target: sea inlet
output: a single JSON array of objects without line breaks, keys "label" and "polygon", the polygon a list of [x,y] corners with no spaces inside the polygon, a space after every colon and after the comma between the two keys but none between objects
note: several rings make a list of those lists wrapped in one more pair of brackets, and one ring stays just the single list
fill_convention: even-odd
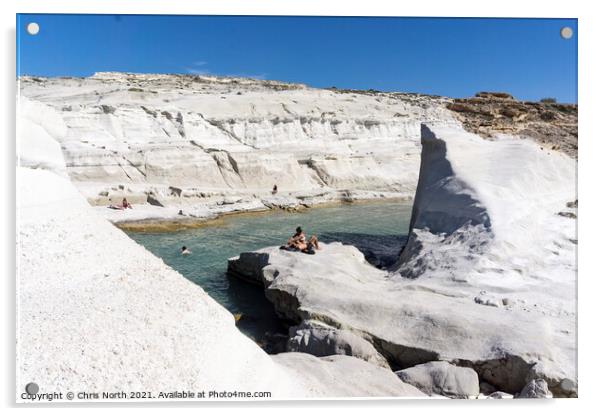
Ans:
[{"label": "sea inlet", "polygon": [[[277,317],[271,304],[265,297],[262,288],[229,276],[226,271],[228,259],[246,251],[253,251],[269,246],[283,245],[294,232],[297,226],[301,226],[307,236],[316,235],[322,243],[338,241],[355,246],[363,252],[369,262],[380,268],[386,267],[393,262],[406,241],[412,206],[408,201],[352,203],[326,207],[318,207],[296,212],[273,210],[268,212],[230,215],[201,227],[182,231],[157,233],[143,232],[128,232],[129,236],[188,279],[202,287],[212,298],[234,314],[239,329],[269,352],[274,343],[273,338],[287,333],[286,327]],[[181,246],[186,246],[192,253],[186,256],[181,255]]]}]

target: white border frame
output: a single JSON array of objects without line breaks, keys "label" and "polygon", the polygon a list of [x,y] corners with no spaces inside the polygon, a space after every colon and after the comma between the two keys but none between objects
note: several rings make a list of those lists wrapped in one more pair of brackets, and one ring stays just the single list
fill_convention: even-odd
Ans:
[{"label": "white border frame", "polygon": [[[5,235],[3,240],[2,262],[5,266],[4,283],[3,345],[4,369],[0,388],[3,406],[14,406],[14,338],[15,208],[15,87],[15,13],[97,13],[120,14],[299,15],[364,16],[435,16],[458,17],[559,17],[579,19],[579,147],[579,194],[581,201],[579,213],[579,364],[579,399],[554,400],[543,403],[536,401],[518,401],[498,403],[455,401],[377,401],[232,403],[188,403],[167,405],[182,407],[211,407],[211,413],[231,406],[242,412],[263,415],[268,410],[290,414],[313,412],[316,407],[347,407],[351,412],[366,413],[368,407],[379,407],[378,411],[405,412],[467,414],[484,412],[493,415],[524,410],[566,415],[567,411],[588,411],[597,407],[595,401],[600,383],[600,367],[598,353],[601,338],[598,319],[602,276],[595,260],[598,255],[598,238],[602,235],[599,216],[602,199],[599,195],[599,174],[596,169],[602,148],[602,139],[597,122],[602,94],[600,86],[601,63],[599,41],[602,37],[602,24],[594,2],[564,1],[527,2],[523,0],[507,0],[495,3],[464,0],[445,1],[425,0],[407,3],[378,0],[359,2],[340,0],[222,0],[216,1],[166,0],[56,0],[52,1],[6,0],[1,3],[5,53],[2,66],[4,99],[1,120],[4,131],[4,190],[2,224]],[[166,405],[155,403],[145,408],[145,413],[164,413]],[[68,411],[82,412],[77,408],[67,409],[54,406],[43,410],[62,414]],[[108,410],[99,404],[85,411],[105,414]],[[297,409],[277,409],[284,406]]]}]

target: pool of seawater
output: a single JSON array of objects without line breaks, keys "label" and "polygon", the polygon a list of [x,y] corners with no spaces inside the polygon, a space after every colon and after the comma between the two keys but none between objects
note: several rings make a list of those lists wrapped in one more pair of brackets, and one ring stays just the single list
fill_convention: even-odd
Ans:
[{"label": "pool of seawater", "polygon": [[[261,344],[265,343],[265,334],[286,333],[284,326],[276,317],[272,306],[265,297],[262,288],[231,277],[226,274],[228,259],[245,251],[252,251],[268,246],[284,244],[298,225],[302,226],[307,236],[314,234],[323,242],[339,241],[354,245],[364,252],[370,261],[382,267],[397,254],[405,242],[411,213],[411,202],[372,202],[348,204],[332,207],[314,208],[300,212],[272,211],[261,213],[228,216],[200,228],[168,233],[128,232],[129,236],[157,256],[188,279],[202,287],[210,296],[234,314],[242,314],[237,326],[246,334]],[[193,254],[182,257],[179,249],[186,245]]]}]

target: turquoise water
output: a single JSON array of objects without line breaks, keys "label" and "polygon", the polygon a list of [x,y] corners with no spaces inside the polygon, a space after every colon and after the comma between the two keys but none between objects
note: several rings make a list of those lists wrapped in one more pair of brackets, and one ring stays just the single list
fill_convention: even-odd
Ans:
[{"label": "turquoise water", "polygon": [[[152,233],[128,232],[129,236],[193,282],[199,285],[214,299],[234,314],[243,314],[238,323],[240,330],[261,344],[265,341],[265,333],[286,333],[285,329],[276,317],[272,306],[265,298],[262,288],[227,276],[227,260],[245,251],[252,251],[268,246],[284,244],[299,224],[308,236],[314,234],[323,242],[339,241],[354,245],[363,251],[369,261],[382,268],[394,260],[405,241],[411,213],[411,205],[407,202],[350,203],[334,207],[314,208],[301,212],[271,211],[259,214],[228,216],[215,223],[199,228],[169,233]],[[193,254],[182,257],[179,249],[186,245]]]}]

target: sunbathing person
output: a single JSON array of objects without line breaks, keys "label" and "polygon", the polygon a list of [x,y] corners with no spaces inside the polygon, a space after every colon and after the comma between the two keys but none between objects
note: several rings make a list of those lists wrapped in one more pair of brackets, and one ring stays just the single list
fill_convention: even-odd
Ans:
[{"label": "sunbathing person", "polygon": [[108,208],[120,210],[128,209],[133,209],[132,205],[128,202],[126,198],[124,197],[121,204],[119,205],[110,204]]},{"label": "sunbathing person", "polygon": [[317,237],[314,235],[312,235],[307,243],[303,242],[298,245],[298,249],[307,254],[314,254],[315,250],[319,249],[319,243]]},{"label": "sunbathing person", "polygon": [[128,209],[133,209],[132,205],[128,202],[126,198],[124,196],[122,203],[123,209],[125,209],[130,208]]},{"label": "sunbathing person", "polygon": [[310,237],[309,241],[306,241],[306,238],[301,228],[302,227],[297,227],[295,234],[288,240],[286,247],[280,247],[301,251],[308,254],[314,254],[315,250],[319,249],[319,243],[317,238],[314,234]]},{"label": "sunbathing person", "polygon": [[300,249],[300,245],[305,245],[305,236],[301,227],[297,227],[296,230],[295,234],[288,240],[287,245],[289,247]]}]

